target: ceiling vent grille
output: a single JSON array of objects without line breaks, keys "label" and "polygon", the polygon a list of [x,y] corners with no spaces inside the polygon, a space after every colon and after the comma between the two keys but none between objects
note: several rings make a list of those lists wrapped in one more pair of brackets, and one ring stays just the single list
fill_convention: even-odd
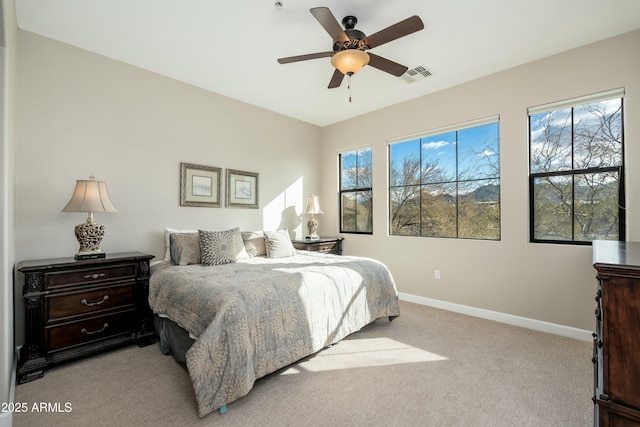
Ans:
[{"label": "ceiling vent grille", "polygon": [[423,66],[418,66],[408,70],[400,77],[404,80],[409,83],[413,83],[417,81],[422,80],[432,75],[432,73]]}]

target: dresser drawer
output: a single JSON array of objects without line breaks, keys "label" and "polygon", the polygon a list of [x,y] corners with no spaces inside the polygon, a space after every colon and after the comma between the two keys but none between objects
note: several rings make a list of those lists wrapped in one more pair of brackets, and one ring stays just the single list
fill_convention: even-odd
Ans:
[{"label": "dresser drawer", "polygon": [[50,323],[68,317],[81,315],[102,310],[121,308],[134,308],[136,303],[135,298],[135,288],[133,283],[127,283],[116,286],[104,287],[82,291],[53,294],[46,297],[47,317],[47,322]]},{"label": "dresser drawer", "polygon": [[107,281],[112,280],[119,280],[128,278],[135,279],[137,267],[136,264],[129,263],[129,264],[102,266],[101,267],[46,273],[44,279],[45,289],[52,289],[70,286],[74,286]]},{"label": "dresser drawer", "polygon": [[49,351],[54,351],[81,344],[83,344],[129,332],[133,333],[136,329],[136,309],[127,311],[108,315],[90,318],[54,326],[50,326],[45,328]]}]

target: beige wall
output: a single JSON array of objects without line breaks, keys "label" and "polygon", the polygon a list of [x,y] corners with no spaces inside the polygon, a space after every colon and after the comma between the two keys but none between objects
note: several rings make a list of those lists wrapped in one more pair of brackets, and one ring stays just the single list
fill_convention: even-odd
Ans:
[{"label": "beige wall", "polygon": [[[165,226],[217,229],[241,224],[249,228],[276,228],[282,226],[301,233],[300,219],[293,219],[284,210],[291,206],[301,210],[305,194],[318,190],[318,167],[313,159],[318,153],[319,131],[317,127],[270,112],[21,30],[19,34],[19,74],[17,173],[17,213],[16,256],[20,259],[74,255],[78,248],[73,232],[74,225],[84,221],[87,215],[60,212],[70,198],[77,179],[86,179],[91,175],[107,182],[110,196],[119,213],[96,214],[94,219],[107,227],[102,247],[107,252],[137,250],[146,251],[160,257],[163,253],[163,231]],[[180,162],[259,172],[259,194],[260,210],[219,208],[183,207],[179,206]]]},{"label": "beige wall", "polygon": [[[346,235],[345,246],[347,252],[375,257],[386,263],[392,271],[401,292],[423,297],[589,330],[594,329],[595,272],[591,266],[591,247],[529,243],[527,107],[533,106],[622,87],[626,90],[625,107],[627,203],[627,238],[640,241],[640,170],[637,166],[640,162],[640,79],[640,30],[619,37],[557,55],[324,128],[322,133],[323,209],[327,212],[338,212],[336,161],[337,152],[365,144],[373,145],[374,179],[374,232],[372,236]],[[500,114],[502,241],[487,241],[387,236],[387,139],[490,116]],[[335,216],[323,215],[323,226],[335,231],[339,227]],[[434,269],[441,269],[441,280],[434,279]],[[428,85],[429,79],[414,84]]]},{"label": "beige wall", "polygon": [[[14,362],[14,329],[13,288],[14,240],[14,198],[15,168],[14,164],[15,146],[14,106],[15,96],[17,27],[15,21],[15,8],[13,2],[4,0],[1,5],[2,15],[0,26],[3,42],[0,48],[0,98],[3,102],[0,106],[0,260],[0,402],[10,402],[12,398],[13,382],[12,370]],[[12,413],[0,413],[0,426],[12,426]]]}]

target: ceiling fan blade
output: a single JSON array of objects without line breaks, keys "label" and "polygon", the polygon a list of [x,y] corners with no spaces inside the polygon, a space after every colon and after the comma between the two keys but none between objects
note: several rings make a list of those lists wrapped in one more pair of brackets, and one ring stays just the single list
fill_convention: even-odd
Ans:
[{"label": "ceiling fan blade", "polygon": [[317,7],[309,9],[311,13],[332,38],[335,42],[339,41],[344,42],[348,42],[349,38],[348,37],[330,10],[325,7]]},{"label": "ceiling fan blade", "polygon": [[281,58],[277,60],[279,64],[284,64],[302,61],[332,56],[336,52],[330,51],[325,52],[321,52],[310,54],[301,55],[289,57]]},{"label": "ceiling fan blade", "polygon": [[399,77],[405,73],[409,68],[395,62],[374,54],[367,52],[370,58],[368,65],[393,75]]},{"label": "ceiling fan blade", "polygon": [[373,48],[423,29],[424,25],[421,19],[416,15],[415,15],[377,32],[369,36],[364,39],[369,48]]},{"label": "ceiling fan blade", "polygon": [[344,77],[344,74],[337,69],[336,68],[328,86],[329,90],[331,88],[336,88],[340,86]]}]

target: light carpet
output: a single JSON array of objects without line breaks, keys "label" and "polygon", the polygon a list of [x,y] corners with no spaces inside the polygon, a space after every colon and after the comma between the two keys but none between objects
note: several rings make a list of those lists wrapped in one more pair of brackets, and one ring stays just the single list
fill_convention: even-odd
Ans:
[{"label": "light carpet", "polygon": [[[227,413],[216,412],[199,419],[188,373],[170,357],[162,355],[157,344],[142,348],[131,346],[46,370],[44,378],[16,387],[16,403],[25,403],[28,411],[14,414],[14,426],[270,426],[536,426],[593,426],[593,368],[590,343],[401,301],[401,316],[392,322],[380,319],[332,347],[257,381],[248,395],[228,405]],[[49,409],[43,412],[33,411],[41,402]]]}]

